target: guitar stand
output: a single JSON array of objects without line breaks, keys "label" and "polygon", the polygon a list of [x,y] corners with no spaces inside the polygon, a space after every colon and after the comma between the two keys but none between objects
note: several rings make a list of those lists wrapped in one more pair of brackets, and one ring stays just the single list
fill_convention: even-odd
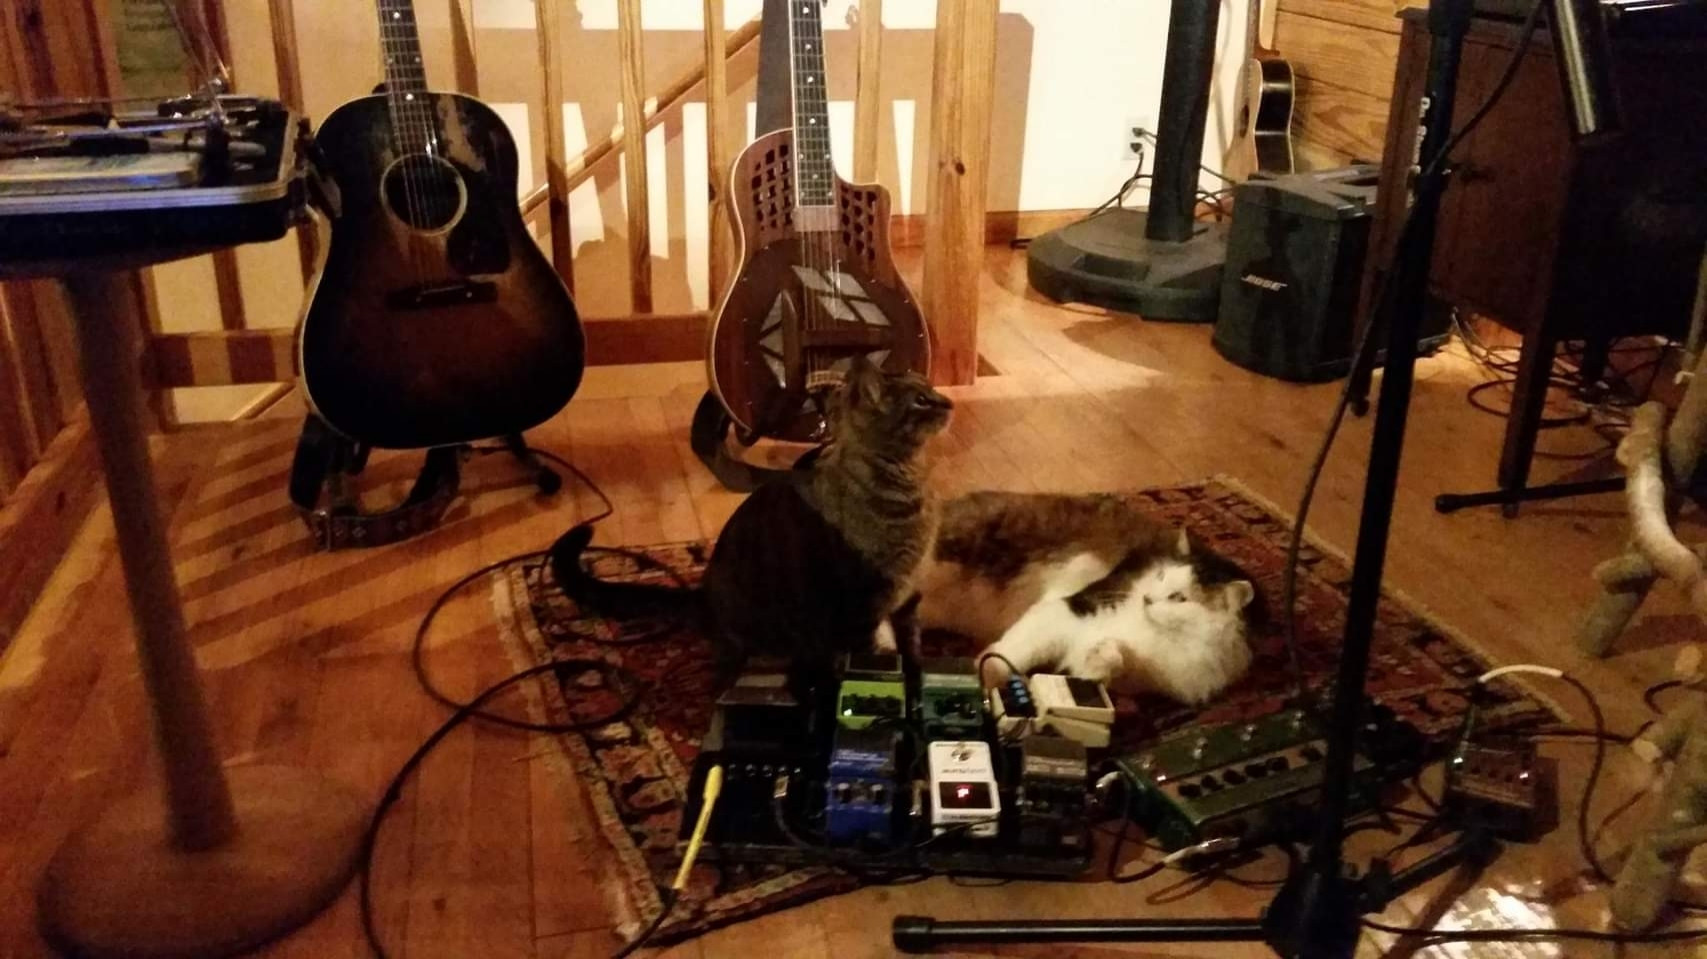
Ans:
[{"label": "guitar stand", "polygon": [[1436,513],[1448,514],[1462,509],[1490,505],[1501,505],[1504,517],[1516,517],[1520,503],[1553,500],[1625,490],[1626,481],[1624,477],[1611,477],[1605,479],[1493,490],[1474,493],[1442,493],[1435,498]]},{"label": "guitar stand", "polygon": [[789,470],[756,466],[730,454],[728,442],[731,435],[744,447],[751,448],[760,438],[737,428],[715,395],[708,392],[702,398],[695,412],[690,428],[690,445],[696,456],[727,490],[751,493],[761,485],[788,477],[809,464],[817,457],[818,449],[807,450]]},{"label": "guitar stand", "polygon": [[535,450],[528,445],[523,435],[518,433],[509,435],[504,438],[504,444],[508,451],[524,466],[534,471],[536,485],[542,495],[549,496],[554,495],[561,490],[563,481],[561,475],[539,458]]}]

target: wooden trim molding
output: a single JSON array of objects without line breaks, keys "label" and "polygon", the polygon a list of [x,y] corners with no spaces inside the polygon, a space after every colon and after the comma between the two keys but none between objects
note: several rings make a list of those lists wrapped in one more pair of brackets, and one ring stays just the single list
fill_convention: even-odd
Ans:
[{"label": "wooden trim molding", "polygon": [[[155,335],[150,338],[144,369],[146,382],[152,390],[183,387],[292,383],[297,377],[294,329],[215,331]],[[587,361],[590,366],[692,361],[704,360],[709,318],[705,311],[676,314],[638,314],[614,317],[581,318],[587,341]]]},{"label": "wooden trim molding", "polygon": [[4,649],[23,622],[92,505],[100,469],[86,412],[82,412],[51,441],[42,456],[0,508],[0,650]]}]

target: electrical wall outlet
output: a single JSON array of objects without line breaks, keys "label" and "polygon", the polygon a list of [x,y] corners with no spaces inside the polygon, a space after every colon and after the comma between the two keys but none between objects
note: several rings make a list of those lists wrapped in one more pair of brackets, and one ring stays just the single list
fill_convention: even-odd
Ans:
[{"label": "electrical wall outlet", "polygon": [[1132,116],[1124,119],[1121,133],[1123,150],[1121,158],[1130,161],[1136,161],[1147,147],[1142,131],[1150,129],[1149,121],[1146,117]]}]

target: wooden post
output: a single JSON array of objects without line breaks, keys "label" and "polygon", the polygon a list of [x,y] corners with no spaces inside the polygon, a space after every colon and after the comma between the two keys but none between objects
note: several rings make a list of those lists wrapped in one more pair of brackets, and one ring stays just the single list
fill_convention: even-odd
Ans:
[{"label": "wooden post", "polygon": [[708,302],[714,311],[720,302],[729,266],[731,235],[728,193],[731,163],[727,138],[727,72],[724,15],[724,0],[704,0],[705,102],[709,195],[708,232]]},{"label": "wooden post", "polygon": [[477,98],[479,97],[479,77],[472,0],[453,0],[450,11],[454,67],[458,92]]},{"label": "wooden post", "polygon": [[[288,107],[299,112],[304,110],[304,97],[302,85],[293,0],[269,0],[269,12],[280,100]],[[305,224],[295,227],[301,272],[305,283],[313,276],[317,268],[316,237],[312,226]]]},{"label": "wooden post", "polygon": [[632,309],[639,314],[652,310],[652,290],[647,173],[643,95],[644,77],[643,39],[640,0],[619,0],[619,54],[624,135],[623,143]]},{"label": "wooden post", "polygon": [[[644,106],[645,128],[648,132],[661,123],[665,115],[681,103],[690,91],[706,77],[706,66],[702,62],[686,69]],[[564,165],[564,182],[568,190],[572,190],[590,178],[594,167],[624,146],[626,127],[620,122],[613,126],[606,138],[589,146],[582,154]],[[758,38],[760,22],[756,17],[728,35],[724,48],[726,57],[732,59]],[[536,189],[523,200],[521,205],[524,216],[531,214],[550,198],[548,185]]]},{"label": "wooden post", "polygon": [[859,49],[855,105],[853,182],[868,183],[877,181],[881,111],[880,77],[882,32],[882,0],[859,0]]},{"label": "wooden post", "polygon": [[566,147],[562,116],[563,102],[563,86],[560,62],[557,55],[559,23],[556,4],[547,0],[535,0],[536,25],[543,82],[544,103],[542,113],[544,135],[546,139],[546,186],[547,210],[553,263],[559,275],[572,292],[574,287],[573,246],[570,230],[568,200],[570,189],[565,180]]},{"label": "wooden post", "polygon": [[[216,251],[211,255],[219,304],[222,328],[238,330],[247,328],[246,306],[241,289],[239,265],[235,249],[227,248]],[[201,6],[202,18],[210,34],[214,49],[229,71],[233,90],[240,89],[239,81],[232,51],[229,30],[223,4],[212,0],[203,0]]]},{"label": "wooden post", "polygon": [[971,384],[976,374],[978,306],[985,233],[985,202],[997,13],[996,0],[938,0],[932,101],[929,218],[926,230],[922,306],[933,340],[933,382],[950,385]]}]

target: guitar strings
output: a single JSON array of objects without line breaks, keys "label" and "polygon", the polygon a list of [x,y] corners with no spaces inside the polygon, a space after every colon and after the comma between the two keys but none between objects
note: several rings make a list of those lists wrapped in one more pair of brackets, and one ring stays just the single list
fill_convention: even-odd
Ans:
[{"label": "guitar strings", "polygon": [[[796,128],[794,165],[799,183],[797,187],[797,206],[810,188],[815,215],[823,217],[821,201],[828,195],[832,199],[829,208],[833,227],[835,216],[833,184],[823,182],[827,164],[819,165],[819,157],[828,149],[828,129],[814,129],[819,119],[828,125],[827,96],[823,88],[822,30],[815,14],[815,0],[801,0],[798,18],[791,14],[791,24],[805,28],[803,39],[797,29],[795,38],[797,66],[804,71],[804,83],[799,83],[800,71],[796,71]],[[809,273],[826,284],[835,264],[834,232],[821,229],[822,224],[814,221],[809,231],[802,228],[801,211],[797,211],[797,229],[801,229]],[[834,316],[826,316],[826,307],[815,289],[806,296],[810,329],[827,330],[834,326]],[[830,371],[835,362],[821,359],[815,349],[808,356],[808,387],[816,375]],[[809,113],[805,127],[799,122],[802,112]]]},{"label": "guitar strings", "polygon": [[[405,54],[406,39],[400,35],[403,10],[394,9],[395,0],[379,3],[379,27],[382,50],[385,56],[386,95],[394,149],[397,153],[403,185],[404,203],[407,213],[406,221],[412,227],[424,221],[424,198],[418,178],[410,159],[411,118],[406,107],[404,84],[398,82],[403,66],[400,57]],[[419,282],[423,276],[423,267],[416,244],[405,242],[406,255],[413,278]]]},{"label": "guitar strings", "polygon": [[[815,376],[819,372],[816,351],[805,342],[818,327],[814,317],[815,297],[807,277],[815,275],[817,255],[813,238],[807,228],[806,217],[808,194],[807,172],[803,164],[805,153],[802,148],[808,136],[804,119],[804,97],[800,81],[802,64],[800,30],[803,21],[794,9],[795,0],[790,0],[790,40],[793,129],[793,152],[792,167],[795,180],[793,217],[796,236],[797,258],[805,269],[799,278],[801,287],[800,320],[804,327],[798,348],[805,356],[802,397],[809,397]],[[803,13],[810,0],[801,0]]]}]

